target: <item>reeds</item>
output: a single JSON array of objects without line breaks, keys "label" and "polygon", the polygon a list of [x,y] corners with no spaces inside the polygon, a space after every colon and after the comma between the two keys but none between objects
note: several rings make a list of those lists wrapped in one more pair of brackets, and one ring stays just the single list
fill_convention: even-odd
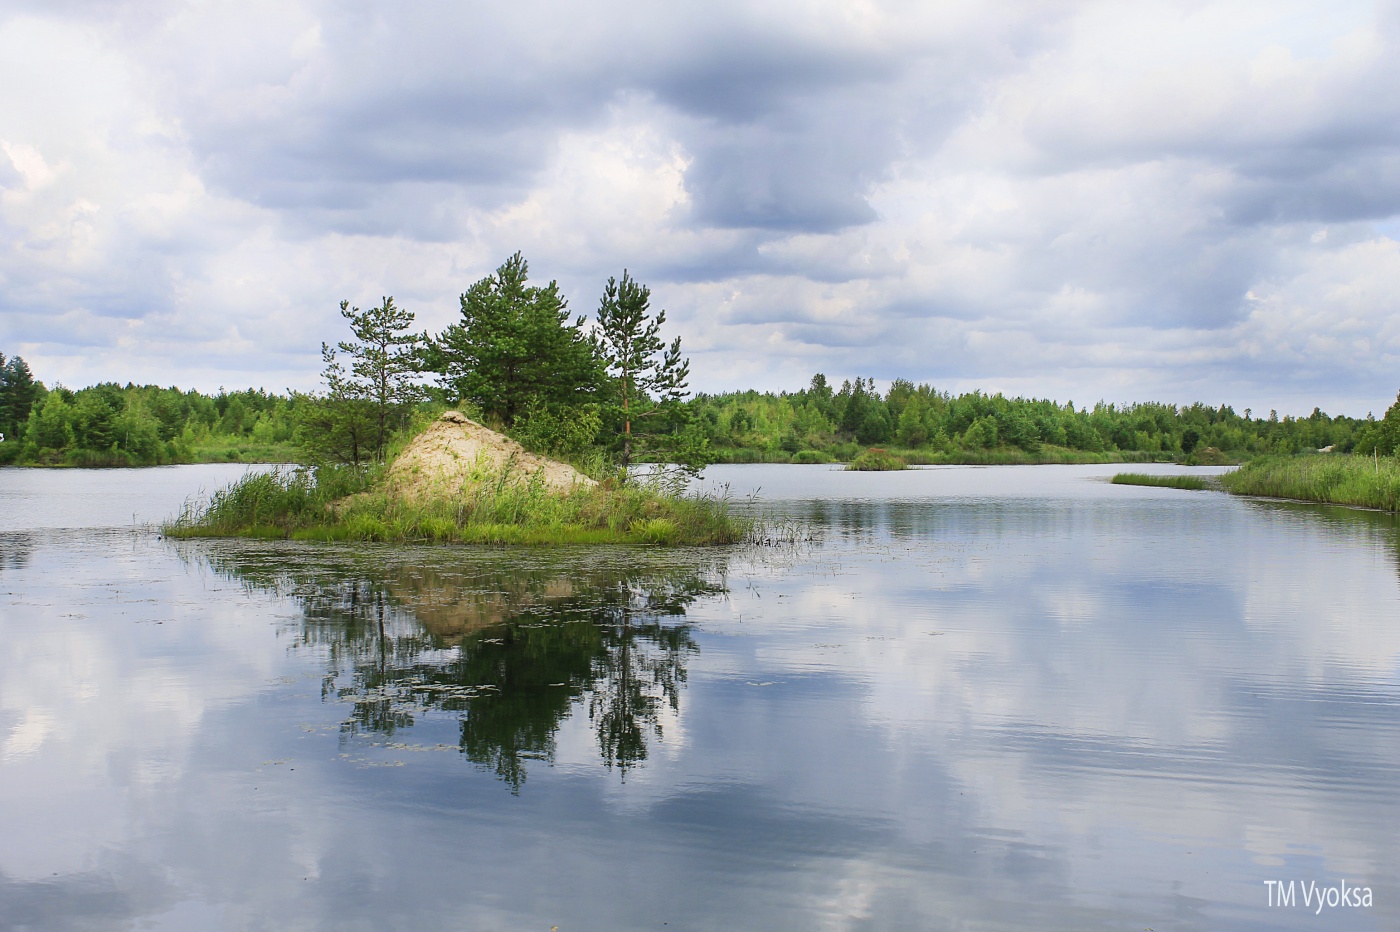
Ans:
[{"label": "reeds", "polygon": [[1201,491],[1208,488],[1204,479],[1198,476],[1184,475],[1161,475],[1134,473],[1119,473],[1111,479],[1111,484],[1158,487],[1194,491]]},{"label": "reeds", "polygon": [[1393,458],[1335,454],[1319,454],[1288,457],[1269,457],[1251,461],[1238,470],[1222,476],[1222,483],[1228,491],[1237,494],[1291,499],[1371,508],[1394,513],[1400,505],[1400,462]]}]

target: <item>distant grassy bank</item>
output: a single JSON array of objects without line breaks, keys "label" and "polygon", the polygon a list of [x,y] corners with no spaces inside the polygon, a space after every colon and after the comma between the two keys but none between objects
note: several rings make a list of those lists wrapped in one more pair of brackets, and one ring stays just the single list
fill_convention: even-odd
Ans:
[{"label": "distant grassy bank", "polygon": [[1224,488],[1233,493],[1371,508],[1394,513],[1400,506],[1400,462],[1392,457],[1375,458],[1355,455],[1323,454],[1291,457],[1268,457],[1251,461],[1239,469],[1220,477]]},{"label": "distant grassy bank", "polygon": [[[1045,444],[1033,453],[1012,445],[986,449],[960,449],[944,451],[891,447],[883,448],[884,452],[911,465],[1079,465],[1129,463],[1171,462],[1175,459],[1169,454],[1135,451],[1092,452]],[[830,450],[804,450],[793,453],[726,447],[712,448],[709,452],[714,462],[726,464],[771,463],[813,464],[842,462],[851,463],[863,455],[868,449],[848,444],[837,445]]]},{"label": "distant grassy bank", "polygon": [[17,448],[12,458],[0,457],[0,465],[51,468],[120,468],[219,463],[272,464],[295,463],[299,455],[299,449],[291,442],[267,442],[243,441],[233,438],[219,438],[187,445],[174,444],[159,448],[159,455],[149,456],[118,448],[99,450],[76,448],[57,450],[48,449],[20,456]]},{"label": "distant grassy bank", "polygon": [[458,495],[419,501],[388,495],[378,488],[375,474],[348,468],[316,470],[278,470],[246,476],[213,496],[207,506],[190,509],[164,527],[171,537],[241,537],[392,542],[552,545],[563,544],[711,545],[735,543],[746,539],[753,530],[751,522],[730,514],[726,501],[709,497],[673,495],[643,485],[606,483],[562,493],[551,492],[537,482],[498,481],[461,489]]}]

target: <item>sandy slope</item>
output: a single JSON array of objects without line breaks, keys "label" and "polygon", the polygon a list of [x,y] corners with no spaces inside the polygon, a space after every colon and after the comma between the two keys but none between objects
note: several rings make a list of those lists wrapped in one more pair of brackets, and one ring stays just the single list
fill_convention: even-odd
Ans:
[{"label": "sandy slope", "polygon": [[387,474],[387,491],[408,498],[420,498],[435,494],[450,495],[470,483],[487,480],[494,481],[504,473],[509,481],[529,481],[537,472],[547,488],[564,492],[578,485],[595,485],[594,481],[567,464],[528,452],[516,442],[467,418],[458,411],[448,411],[414,439],[394,461]]}]

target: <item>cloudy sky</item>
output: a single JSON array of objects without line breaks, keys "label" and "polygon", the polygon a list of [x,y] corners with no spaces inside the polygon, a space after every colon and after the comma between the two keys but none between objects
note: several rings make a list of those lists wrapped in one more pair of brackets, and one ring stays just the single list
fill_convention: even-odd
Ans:
[{"label": "cloudy sky", "polygon": [[537,279],[558,279],[575,311],[592,312],[606,278],[627,268],[648,284],[690,353],[696,389],[800,388],[815,371],[1075,400],[1206,402],[1287,412],[1382,413],[1400,388],[1400,10],[1396,2],[1000,0],[630,3],[301,0],[7,0],[0,15],[0,353],[24,355],[41,379],[79,386],[106,379],[200,387],[314,388],[321,341],[342,338],[341,298],[365,307],[391,294],[432,331],[455,319],[458,293],[520,249]]}]

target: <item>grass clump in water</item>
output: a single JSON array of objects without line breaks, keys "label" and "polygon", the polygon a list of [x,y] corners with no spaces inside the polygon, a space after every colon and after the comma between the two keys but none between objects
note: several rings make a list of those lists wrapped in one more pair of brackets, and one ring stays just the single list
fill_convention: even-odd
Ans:
[{"label": "grass clump in water", "polygon": [[1254,460],[1220,478],[1226,489],[1235,494],[1263,496],[1377,509],[1393,513],[1400,509],[1400,462],[1396,458],[1333,454],[1318,454],[1288,457],[1270,457]]},{"label": "grass clump in water", "polygon": [[902,458],[884,449],[872,447],[859,454],[847,464],[846,469],[857,471],[886,471],[903,470],[909,468],[907,462]]},{"label": "grass clump in water", "polygon": [[216,493],[205,507],[191,507],[164,528],[173,537],[230,536],[277,537],[303,540],[536,545],[621,543],[660,546],[732,544],[752,536],[751,522],[731,514],[726,499],[673,493],[645,483],[603,483],[560,492],[548,489],[537,476],[528,479],[497,476],[494,481],[472,481],[448,493],[416,498],[387,494],[371,473],[346,469],[300,469],[251,474]]},{"label": "grass clump in water", "polygon": [[1144,486],[1168,488],[1196,491],[1204,490],[1208,487],[1204,479],[1198,476],[1182,475],[1161,475],[1134,473],[1118,473],[1111,480],[1111,484]]}]

